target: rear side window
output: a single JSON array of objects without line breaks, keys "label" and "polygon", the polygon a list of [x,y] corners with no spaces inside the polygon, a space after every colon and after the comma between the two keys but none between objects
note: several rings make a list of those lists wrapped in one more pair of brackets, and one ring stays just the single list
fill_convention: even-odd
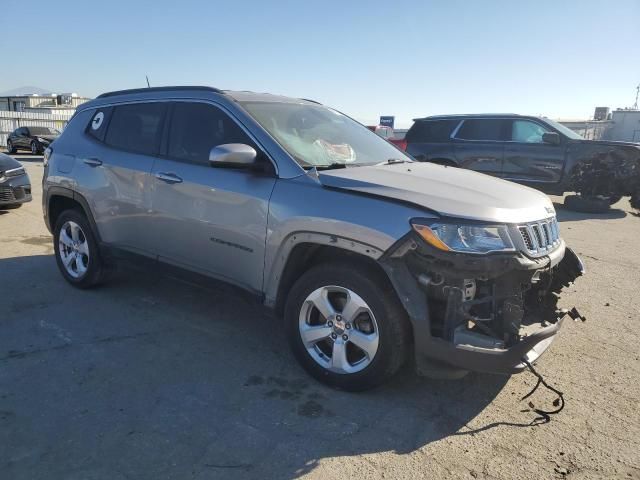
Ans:
[{"label": "rear side window", "polygon": [[241,143],[256,147],[245,132],[224,112],[218,108],[208,104],[192,102],[178,102],[174,104],[169,129],[167,155],[171,158],[209,166],[209,153],[212,148],[222,144],[233,143]]},{"label": "rear side window", "polygon": [[164,103],[141,103],[117,106],[113,108],[104,143],[112,147],[136,153],[156,155],[159,149],[159,142],[163,124],[164,114],[166,107]]},{"label": "rear side window", "polygon": [[85,130],[88,135],[99,141],[103,142],[106,133],[110,118],[113,109],[110,107],[97,109],[92,116]]},{"label": "rear side window", "polygon": [[504,140],[504,129],[505,121],[501,119],[466,119],[456,134],[456,138],[467,140],[474,140],[497,141]]},{"label": "rear side window", "polygon": [[450,141],[450,138],[452,133],[460,122],[460,120],[436,120],[432,121],[417,121],[407,133],[406,138],[407,142],[412,143],[438,143]]}]

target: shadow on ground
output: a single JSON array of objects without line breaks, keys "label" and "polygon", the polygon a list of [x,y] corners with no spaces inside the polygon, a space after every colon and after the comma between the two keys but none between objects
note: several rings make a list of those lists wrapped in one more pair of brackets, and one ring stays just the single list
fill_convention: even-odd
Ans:
[{"label": "shadow on ground", "polygon": [[104,287],[80,292],[63,282],[52,255],[0,259],[0,291],[5,292],[0,311],[0,468],[8,479],[83,478],[116,480],[122,478],[294,478],[315,468],[323,458],[391,451],[406,454],[452,434],[473,433],[464,426],[481,412],[505,386],[506,376],[470,375],[459,381],[425,380],[405,371],[388,386],[360,395],[334,391],[314,382],[298,366],[288,350],[280,321],[265,314],[261,307],[230,287],[205,288],[143,273],[120,274]]},{"label": "shadow on ground", "polygon": [[567,209],[562,203],[553,202],[556,212],[558,221],[562,222],[565,221],[578,221],[596,219],[604,220],[626,218],[627,212],[623,210],[613,207],[606,213],[583,213]]}]

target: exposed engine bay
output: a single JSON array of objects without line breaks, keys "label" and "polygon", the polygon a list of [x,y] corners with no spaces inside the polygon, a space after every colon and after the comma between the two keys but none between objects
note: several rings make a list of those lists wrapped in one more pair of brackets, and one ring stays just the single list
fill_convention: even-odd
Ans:
[{"label": "exposed engine bay", "polygon": [[[452,348],[466,349],[465,353],[485,353],[504,352],[505,365],[498,368],[480,366],[479,370],[494,371],[518,371],[522,358],[532,362],[547,348],[556,332],[552,331],[566,315],[583,319],[575,308],[568,311],[560,310],[557,305],[562,289],[568,286],[585,271],[582,263],[575,253],[563,243],[547,256],[531,259],[519,252],[475,256],[438,251],[416,238],[407,238],[405,243],[398,247],[388,262],[397,264],[400,259],[406,266],[406,273],[417,283],[419,291],[427,308],[425,315],[428,319],[428,335],[438,344],[424,345],[428,357],[433,352],[445,362],[450,363],[446,349],[433,348],[445,342]],[[454,357],[452,363],[464,368],[470,357],[457,361]],[[536,335],[546,331],[550,333],[535,340]],[[397,277],[404,268],[393,269]],[[491,362],[498,361],[498,355],[491,355]]]}]

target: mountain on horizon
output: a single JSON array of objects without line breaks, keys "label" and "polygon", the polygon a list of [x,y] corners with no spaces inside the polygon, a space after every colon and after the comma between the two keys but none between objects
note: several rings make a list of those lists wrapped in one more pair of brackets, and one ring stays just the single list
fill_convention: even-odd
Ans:
[{"label": "mountain on horizon", "polygon": [[0,92],[0,96],[17,96],[29,94],[35,94],[42,95],[44,94],[55,93],[49,90],[34,86],[24,86],[22,87],[16,88],[8,91]]}]

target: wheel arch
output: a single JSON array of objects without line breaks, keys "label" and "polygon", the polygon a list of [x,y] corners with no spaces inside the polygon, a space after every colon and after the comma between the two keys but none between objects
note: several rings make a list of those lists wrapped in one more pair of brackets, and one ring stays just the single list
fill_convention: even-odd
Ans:
[{"label": "wheel arch", "polygon": [[380,277],[383,281],[391,283],[385,271],[377,260],[384,253],[377,248],[351,240],[324,234],[305,233],[293,234],[287,243],[286,253],[279,256],[277,264],[274,268],[275,272],[266,289],[265,304],[275,309],[276,313],[282,314],[289,290],[298,278],[315,265],[329,261],[334,262],[347,263],[356,267],[365,269]]},{"label": "wheel arch", "polygon": [[82,195],[70,189],[53,186],[47,190],[47,195],[45,217],[45,222],[50,232],[53,232],[56,223],[59,216],[63,211],[71,209],[79,210],[85,215],[98,242],[100,242],[100,235],[91,210],[87,201]]}]

